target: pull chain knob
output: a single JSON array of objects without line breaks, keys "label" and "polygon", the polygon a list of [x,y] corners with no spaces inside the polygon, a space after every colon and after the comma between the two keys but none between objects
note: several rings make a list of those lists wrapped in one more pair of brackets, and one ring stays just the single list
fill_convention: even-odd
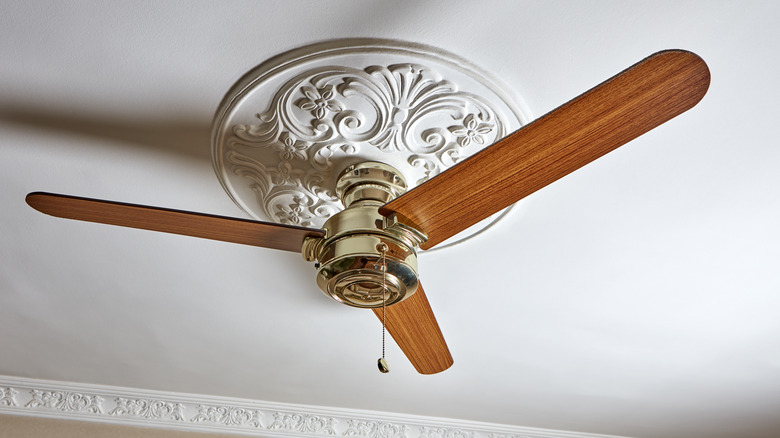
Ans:
[{"label": "pull chain knob", "polygon": [[383,373],[388,373],[389,371],[389,366],[387,362],[384,357],[378,359],[378,369]]}]

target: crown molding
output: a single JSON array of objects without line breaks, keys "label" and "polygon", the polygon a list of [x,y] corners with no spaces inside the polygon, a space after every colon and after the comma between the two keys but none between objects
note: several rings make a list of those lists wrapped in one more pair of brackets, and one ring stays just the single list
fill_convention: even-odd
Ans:
[{"label": "crown molding", "polygon": [[86,421],[213,433],[217,432],[259,436],[269,438],[340,437],[391,438],[616,438],[611,436],[502,425],[496,424],[362,410],[334,408],[192,394],[165,392],[92,384],[84,384],[6,376],[0,376],[0,414],[6,414]]}]

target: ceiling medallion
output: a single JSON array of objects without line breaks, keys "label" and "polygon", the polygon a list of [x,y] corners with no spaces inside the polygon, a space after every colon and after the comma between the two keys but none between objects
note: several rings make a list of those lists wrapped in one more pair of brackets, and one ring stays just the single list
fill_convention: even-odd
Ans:
[{"label": "ceiling medallion", "polygon": [[[379,161],[398,169],[411,189],[519,128],[528,120],[506,90],[487,74],[459,57],[436,48],[397,41],[365,39],[349,39],[316,44],[291,51],[268,60],[245,75],[225,97],[216,114],[212,136],[213,162],[217,174],[225,190],[244,211],[257,220],[319,228],[331,216],[344,208],[335,191],[338,176],[347,166],[366,161]],[[453,237],[452,243],[468,238],[494,223],[504,215],[506,210]]]}]

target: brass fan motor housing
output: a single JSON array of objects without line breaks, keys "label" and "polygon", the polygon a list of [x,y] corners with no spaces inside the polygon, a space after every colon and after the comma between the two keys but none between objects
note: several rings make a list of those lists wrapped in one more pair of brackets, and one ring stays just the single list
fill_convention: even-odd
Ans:
[{"label": "brass fan motor housing", "polygon": [[[399,171],[385,164],[374,162],[365,162],[348,167],[339,177],[336,189],[346,208],[329,219],[322,227],[326,233],[323,238],[306,238],[301,251],[305,260],[319,262],[316,281],[324,293],[337,301],[354,307],[375,308],[400,302],[413,294],[418,286],[416,247],[427,239],[425,235],[410,227],[400,223],[393,218],[387,218],[379,214],[378,208],[405,192],[407,186]],[[386,277],[383,270],[382,251],[385,247]]]}]

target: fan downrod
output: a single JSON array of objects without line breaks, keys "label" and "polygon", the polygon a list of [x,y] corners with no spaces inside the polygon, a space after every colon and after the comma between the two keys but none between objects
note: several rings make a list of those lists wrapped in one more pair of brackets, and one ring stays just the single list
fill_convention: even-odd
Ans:
[{"label": "fan downrod", "polygon": [[[379,207],[405,193],[408,187],[400,172],[391,166],[377,162],[364,162],[350,166],[341,173],[337,181],[336,190],[346,209],[332,216],[323,226],[325,237],[308,237],[303,241],[302,254],[306,261],[319,263],[316,279],[318,285],[326,295],[344,304],[362,308],[376,308],[397,303],[411,296],[417,290],[418,282],[416,248],[427,240],[427,236],[416,229],[398,221],[394,216],[386,217],[378,213]],[[386,275],[384,277],[381,248],[386,245]]]}]

